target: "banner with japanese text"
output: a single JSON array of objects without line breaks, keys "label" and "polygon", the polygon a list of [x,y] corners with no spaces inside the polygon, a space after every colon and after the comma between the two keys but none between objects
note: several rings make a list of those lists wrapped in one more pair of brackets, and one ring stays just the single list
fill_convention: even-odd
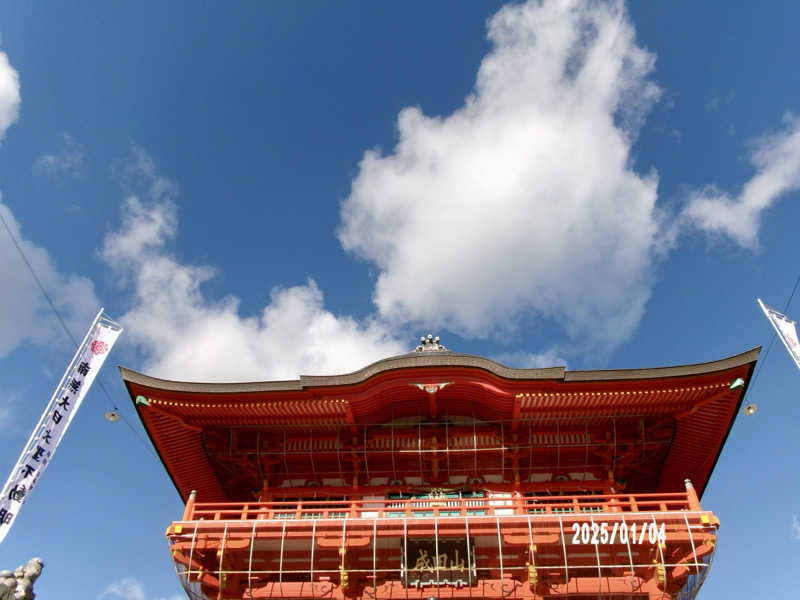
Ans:
[{"label": "banner with japanese text", "polygon": [[44,471],[108,354],[123,329],[118,324],[104,315],[102,308],[97,315],[62,378],[3,488],[0,498],[0,543],[4,539],[14,522],[24,501],[36,484]]},{"label": "banner with japanese text", "polygon": [[798,338],[795,321],[790,320],[784,315],[768,307],[758,298],[758,302],[768,319],[773,326],[796,365],[800,368],[800,341]]}]

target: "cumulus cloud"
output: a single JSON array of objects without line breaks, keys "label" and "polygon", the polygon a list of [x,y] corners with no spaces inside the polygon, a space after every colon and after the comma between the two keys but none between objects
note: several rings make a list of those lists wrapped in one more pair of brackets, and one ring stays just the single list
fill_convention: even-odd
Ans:
[{"label": "cumulus cloud", "polygon": [[651,289],[650,273],[658,243],[657,176],[632,171],[630,152],[641,122],[660,92],[649,78],[655,57],[635,43],[635,33],[621,2],[598,2],[587,0],[544,1],[504,7],[487,22],[492,49],[480,64],[475,87],[461,108],[444,117],[427,116],[418,107],[403,108],[397,119],[398,142],[390,154],[367,150],[341,209],[340,240],[344,247],[379,267],[373,299],[381,316],[395,323],[425,323],[425,327],[446,328],[468,336],[487,336],[493,328],[510,329],[520,320],[541,317],[556,320],[571,338],[581,338],[582,346],[612,347],[630,336],[642,316]]},{"label": "cumulus cloud", "polygon": [[785,115],[783,129],[760,138],[754,145],[754,150],[749,157],[757,172],[742,188],[739,194],[734,196],[712,185],[693,191],[682,216],[696,227],[709,233],[728,236],[741,246],[753,248],[758,245],[758,234],[762,212],[772,206],[783,194],[800,189],[800,119],[791,115]]},{"label": "cumulus cloud", "polygon": [[3,291],[0,295],[0,359],[22,342],[46,343],[63,334],[47,302],[21,257],[12,239],[13,235],[43,286],[73,333],[85,330],[99,306],[92,282],[83,276],[60,273],[54,265],[47,251],[25,238],[20,225],[8,207],[0,201],[0,279],[3,283]]},{"label": "cumulus cloud", "polygon": [[124,286],[132,291],[132,306],[120,320],[127,326],[127,340],[134,343],[143,354],[147,373],[168,378],[207,381],[234,381],[296,378],[300,374],[332,374],[355,370],[384,357],[405,352],[408,348],[396,341],[379,321],[368,319],[360,321],[347,316],[336,316],[325,309],[322,293],[312,279],[302,286],[272,289],[269,302],[257,315],[245,316],[239,315],[239,300],[232,296],[213,301],[204,295],[201,285],[215,275],[210,266],[183,264],[167,251],[166,245],[176,235],[178,221],[176,208],[170,196],[176,188],[155,173],[152,161],[138,148],[134,162],[122,169],[133,188],[138,182],[139,192],[128,195],[124,203],[122,224],[119,230],[109,233],[105,240],[102,255]]},{"label": "cumulus cloud", "polygon": [[58,137],[59,139],[57,150],[52,153],[46,153],[39,157],[36,162],[36,167],[42,171],[54,177],[69,177],[78,178],[82,176],[85,153],[85,149],[69,132],[61,132]]},{"label": "cumulus cloud", "polygon": [[0,140],[4,137],[8,127],[16,121],[19,115],[20,95],[20,87],[18,73],[11,65],[6,54],[0,51]]},{"label": "cumulus cloud", "polygon": [[[147,597],[142,584],[134,578],[123,578],[122,580],[109,584],[99,598],[118,598],[124,600],[146,600]],[[176,593],[166,598],[164,597],[154,598],[154,600],[183,600],[185,596]]]},{"label": "cumulus cloud", "polygon": [[[25,238],[19,223],[8,206],[3,203],[0,195],[0,279],[2,286],[0,297],[0,358],[4,357],[22,342],[46,343],[63,334],[52,312],[20,254],[20,249],[72,331],[79,331],[85,328],[99,305],[95,296],[93,284],[87,278],[58,272],[46,250]],[[18,74],[10,64],[5,53],[0,52],[0,140],[5,134],[7,129],[18,117],[20,99]],[[8,420],[7,408],[0,411],[0,421]]]}]

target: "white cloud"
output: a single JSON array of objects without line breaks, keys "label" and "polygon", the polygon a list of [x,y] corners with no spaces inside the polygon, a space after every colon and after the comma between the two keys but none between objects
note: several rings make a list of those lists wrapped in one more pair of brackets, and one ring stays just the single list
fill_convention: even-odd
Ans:
[{"label": "white cloud", "polygon": [[8,127],[16,121],[19,115],[20,95],[20,87],[18,73],[11,65],[6,54],[0,51],[0,140],[4,137]]},{"label": "white cloud", "polygon": [[109,584],[105,589],[101,597],[102,598],[109,596],[119,598],[126,600],[145,600],[145,595],[143,587],[138,581],[132,578],[125,578],[119,581]]},{"label": "white cloud", "polygon": [[[62,336],[62,331],[47,302],[21,257],[5,227],[0,222],[0,279],[3,283],[3,291],[0,295],[0,358],[6,355],[18,345],[24,341],[42,344],[51,342],[54,336]],[[25,239],[20,226],[9,208],[0,201],[0,215],[7,225],[42,284],[72,332],[76,336],[87,327],[99,305],[92,282],[83,276],[59,274],[46,250]]]},{"label": "white cloud", "polygon": [[80,143],[76,141],[70,133],[62,131],[59,135],[59,148],[53,153],[46,153],[39,157],[36,162],[37,168],[55,177],[68,177],[79,178],[82,174],[83,166],[85,155],[85,149]]},{"label": "white cloud", "polygon": [[215,274],[211,267],[183,264],[165,250],[165,246],[177,231],[177,213],[169,197],[175,188],[155,174],[151,160],[138,150],[137,160],[145,169],[125,168],[129,183],[144,188],[143,195],[128,195],[123,207],[122,228],[106,236],[102,256],[125,285],[132,290],[132,307],[120,320],[127,326],[126,338],[144,354],[146,372],[168,378],[205,381],[234,381],[296,378],[300,374],[334,374],[358,369],[371,362],[410,349],[395,340],[380,322],[368,319],[361,322],[346,316],[337,316],[324,309],[323,294],[311,279],[305,285],[271,290],[269,303],[255,316],[239,316],[239,299],[230,295],[216,302],[207,298],[200,287]]},{"label": "white cloud", "polygon": [[9,427],[12,418],[13,412],[11,404],[11,400],[7,397],[2,399],[2,405],[0,405],[0,431],[4,431]]},{"label": "white cloud", "polygon": [[712,112],[717,110],[724,105],[728,105],[735,99],[736,95],[735,90],[730,90],[727,94],[723,96],[714,91],[712,91],[706,102],[706,111]]},{"label": "white cloud", "polygon": [[[99,598],[118,598],[124,600],[145,600],[146,596],[143,585],[134,578],[123,578],[122,580],[109,584]],[[164,597],[155,598],[154,600],[185,600],[185,596],[177,593],[166,598]]]},{"label": "white cloud", "polygon": [[494,356],[493,360],[507,366],[519,368],[545,368],[559,366],[567,367],[567,362],[556,349],[549,349],[540,353],[533,353],[521,351],[504,353]]},{"label": "white cloud", "polygon": [[792,535],[793,539],[800,540],[800,521],[795,513],[792,516],[792,527],[791,525]]},{"label": "white cloud", "polygon": [[143,195],[153,202],[169,202],[179,191],[177,184],[158,174],[153,160],[142,147],[134,144],[131,149],[133,155],[127,159],[115,161],[112,167],[112,174],[120,183],[127,194],[132,195]]},{"label": "white cloud", "polygon": [[787,114],[784,119],[785,126],[781,131],[764,136],[757,141],[750,157],[752,163],[757,169],[756,174],[746,183],[735,197],[711,184],[692,193],[682,216],[698,228],[711,233],[727,235],[743,247],[753,247],[758,246],[758,233],[762,213],[784,194],[800,189],[800,118]]},{"label": "white cloud", "polygon": [[[92,282],[84,277],[62,274],[57,271],[47,251],[23,237],[21,227],[9,207],[0,201],[0,279],[3,288],[0,297],[0,358],[5,356],[21,343],[25,341],[43,344],[52,341],[53,337],[63,335],[53,314],[14,243],[14,238],[69,327],[74,332],[83,330],[91,320],[98,305]],[[5,53],[0,52],[0,140],[5,134],[7,129],[18,117],[20,101],[18,74],[10,64]],[[7,420],[9,408],[0,410],[0,420]]]},{"label": "white cloud", "polygon": [[398,143],[388,156],[376,150],[366,152],[348,198],[342,203],[341,244],[380,268],[373,298],[381,315],[394,323],[424,323],[426,329],[444,327],[468,336],[487,336],[495,326],[505,330],[532,316],[556,319],[572,339],[581,338],[582,345],[613,346],[630,336],[640,319],[651,290],[650,273],[658,241],[657,176],[642,176],[632,171],[630,149],[644,116],[660,92],[648,78],[655,58],[635,43],[635,33],[621,2],[547,1],[505,6],[488,22],[489,38],[494,46],[478,70],[475,89],[460,109],[445,117],[428,117],[419,108],[407,107],[397,116]]}]

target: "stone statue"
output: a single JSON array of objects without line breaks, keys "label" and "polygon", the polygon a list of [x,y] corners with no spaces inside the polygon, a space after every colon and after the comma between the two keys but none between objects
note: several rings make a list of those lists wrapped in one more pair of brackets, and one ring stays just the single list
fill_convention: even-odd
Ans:
[{"label": "stone statue", "polygon": [[24,567],[20,566],[14,571],[4,570],[0,571],[0,600],[33,600],[35,597],[32,586],[41,573],[44,564],[40,558],[32,558]]}]

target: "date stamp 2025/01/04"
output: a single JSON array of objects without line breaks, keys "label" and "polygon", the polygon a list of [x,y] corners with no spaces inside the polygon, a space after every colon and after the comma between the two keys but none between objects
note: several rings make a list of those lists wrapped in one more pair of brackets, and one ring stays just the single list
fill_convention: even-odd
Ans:
[{"label": "date stamp 2025/01/04", "polygon": [[666,540],[665,524],[661,522],[660,526],[655,522],[638,524],[634,523],[616,522],[611,525],[606,522],[585,522],[581,523],[573,523],[572,528],[573,534],[571,543],[589,545],[621,543],[619,544],[663,544]]}]

